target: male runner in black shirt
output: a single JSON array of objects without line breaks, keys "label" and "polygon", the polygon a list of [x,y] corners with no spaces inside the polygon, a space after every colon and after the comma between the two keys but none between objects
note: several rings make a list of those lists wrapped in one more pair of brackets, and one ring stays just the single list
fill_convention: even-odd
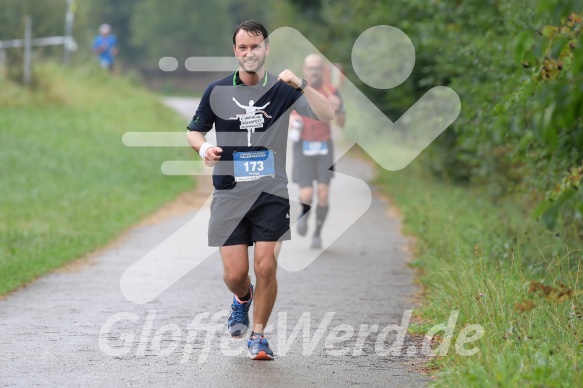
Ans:
[{"label": "male runner in black shirt", "polygon": [[[273,359],[273,354],[263,334],[277,295],[276,260],[282,241],[290,239],[289,224],[289,203],[285,168],[288,122],[291,111],[295,110],[302,115],[324,121],[334,120],[334,111],[328,99],[309,86],[307,82],[286,69],[277,76],[269,73],[263,67],[269,51],[268,31],[259,23],[250,19],[237,26],[233,36],[234,52],[240,67],[235,73],[211,83],[206,89],[196,113],[188,127],[187,137],[190,144],[200,155],[208,166],[214,166],[213,175],[214,194],[209,225],[209,246],[219,246],[224,266],[224,279],[227,286],[234,294],[228,325],[229,331],[233,337],[245,336],[249,325],[248,310],[254,298],[253,328],[248,344],[251,359]],[[255,289],[249,279],[248,248],[255,243],[254,267],[256,283]],[[214,125],[217,133],[217,146],[206,142],[205,135]]]}]

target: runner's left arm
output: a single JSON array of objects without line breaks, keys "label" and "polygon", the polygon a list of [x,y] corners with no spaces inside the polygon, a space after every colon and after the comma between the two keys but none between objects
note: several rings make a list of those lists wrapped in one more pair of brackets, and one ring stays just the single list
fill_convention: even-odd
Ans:
[{"label": "runner's left arm", "polygon": [[[333,120],[335,116],[334,111],[330,102],[325,96],[308,85],[304,88],[303,93],[312,110],[319,120],[328,122]],[[301,86],[302,80],[291,71],[286,68],[279,76],[277,79],[297,89]]]}]

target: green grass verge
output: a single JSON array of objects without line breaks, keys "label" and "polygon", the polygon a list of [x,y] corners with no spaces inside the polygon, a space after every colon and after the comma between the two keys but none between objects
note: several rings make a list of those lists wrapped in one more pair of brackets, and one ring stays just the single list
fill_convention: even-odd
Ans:
[{"label": "green grass verge", "polygon": [[[460,310],[455,333],[447,355],[432,360],[431,364],[439,367],[437,386],[535,386],[540,387],[583,386],[583,344],[582,241],[564,242],[561,237],[546,230],[515,203],[509,202],[492,203],[476,190],[457,187],[436,180],[421,171],[422,167],[416,162],[401,172],[379,172],[378,184],[403,213],[406,232],[416,236],[416,260],[413,265],[419,267],[426,302],[419,312],[425,320],[425,333],[434,324],[447,323],[451,310]],[[455,348],[455,336],[469,324],[480,324],[484,330],[482,338],[464,347],[469,350],[477,345],[479,352],[470,356],[458,355]]]},{"label": "green grass verge", "polygon": [[122,135],[129,131],[184,131],[186,123],[175,113],[161,104],[160,99],[131,80],[111,75],[96,67],[65,69],[51,64],[36,65],[36,88],[31,92],[0,78],[0,242],[0,296],[37,277],[109,242],[130,226],[185,191],[193,188],[193,179],[186,177],[167,177],[160,172],[160,165],[164,160],[190,159],[192,151],[185,148],[128,148],[121,143]]}]

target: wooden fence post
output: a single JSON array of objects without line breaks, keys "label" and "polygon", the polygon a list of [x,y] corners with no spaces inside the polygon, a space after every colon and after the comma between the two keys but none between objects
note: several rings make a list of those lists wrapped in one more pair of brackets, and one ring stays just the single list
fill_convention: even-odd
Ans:
[{"label": "wooden fence post", "polygon": [[69,65],[71,53],[70,44],[69,40],[72,38],[73,26],[74,21],[73,2],[75,0],[67,0],[67,5],[68,5],[67,9],[65,27],[65,33],[64,54],[64,63]]},{"label": "wooden fence post", "polygon": [[24,85],[29,86],[31,82],[31,73],[32,51],[31,49],[32,45],[32,19],[30,15],[26,15],[25,20],[25,26],[24,49]]}]

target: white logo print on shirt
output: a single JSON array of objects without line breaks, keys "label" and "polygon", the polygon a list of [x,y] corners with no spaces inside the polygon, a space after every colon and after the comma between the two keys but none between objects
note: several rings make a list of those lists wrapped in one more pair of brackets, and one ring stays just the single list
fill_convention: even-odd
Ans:
[{"label": "white logo print on shirt", "polygon": [[238,114],[234,117],[228,118],[234,120],[240,120],[240,129],[247,129],[248,133],[248,146],[251,147],[251,133],[254,133],[257,128],[262,128],[265,121],[263,117],[272,118],[264,110],[271,102],[267,102],[264,106],[258,107],[254,106],[255,101],[250,100],[248,106],[242,105],[233,96],[233,100],[240,108],[245,109],[245,114]]}]

